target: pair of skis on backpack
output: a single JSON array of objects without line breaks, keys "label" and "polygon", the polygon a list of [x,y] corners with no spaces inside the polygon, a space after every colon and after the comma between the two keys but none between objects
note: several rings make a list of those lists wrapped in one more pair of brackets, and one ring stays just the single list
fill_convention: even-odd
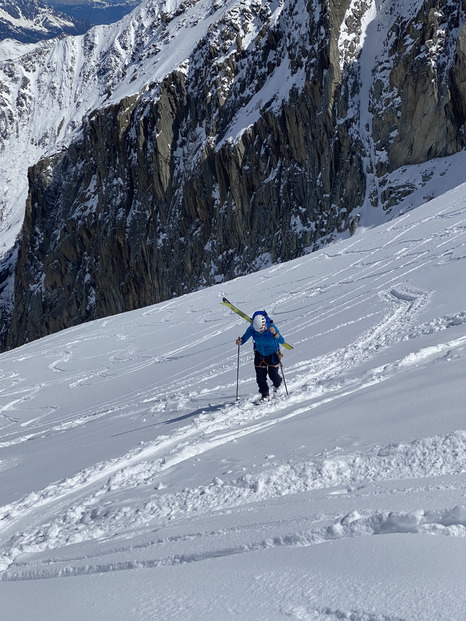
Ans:
[{"label": "pair of skis on backpack", "polygon": [[[223,305],[227,306],[237,314],[250,323],[254,320],[245,313],[239,309],[228,300],[224,296],[222,303]],[[254,405],[261,405],[269,403],[271,400],[270,396],[268,397],[261,397],[258,401],[256,398],[253,402]],[[288,397],[288,390],[285,379],[283,366],[280,360],[280,365],[282,372],[283,379],[283,383],[285,388],[286,394]],[[237,389],[237,401],[238,399],[238,392],[239,370],[239,347],[238,349],[238,366]],[[284,341],[283,347],[289,350],[294,349],[291,345]],[[274,388],[274,392],[276,395],[276,391]]]},{"label": "pair of skis on backpack", "polygon": [[[250,317],[245,313],[239,309],[228,300],[224,297],[223,298],[222,304],[228,307],[234,312],[250,323],[252,323],[252,318]],[[292,350],[293,348],[291,345],[286,342],[284,344],[283,342],[283,347],[289,350]]]}]

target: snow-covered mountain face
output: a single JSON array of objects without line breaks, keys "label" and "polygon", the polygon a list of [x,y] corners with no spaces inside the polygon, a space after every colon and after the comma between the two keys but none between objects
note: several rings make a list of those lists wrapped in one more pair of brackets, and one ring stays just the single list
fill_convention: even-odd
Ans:
[{"label": "snow-covered mountain face", "polygon": [[32,43],[64,34],[69,35],[75,35],[83,33],[90,28],[90,23],[67,15],[52,8],[39,0],[0,0],[0,40],[11,38],[24,43]]},{"label": "snow-covered mountain face", "polygon": [[140,0],[71,0],[69,3],[64,0],[47,0],[47,4],[52,6],[59,11],[76,18],[89,20],[93,24],[109,24],[117,21],[134,9],[140,2]]},{"label": "snow-covered mountain face", "polygon": [[[466,107],[466,56],[465,5],[451,0],[418,0],[405,4],[397,1],[253,0],[162,2],[147,0],[116,25],[92,29],[86,35],[24,48],[10,44],[0,47],[1,64],[0,177],[3,181],[2,236],[5,251],[11,248],[27,204],[21,241],[5,255],[1,284],[3,300],[3,335],[8,346],[93,318],[135,308],[303,254],[352,229],[357,220],[366,226],[426,201],[437,193],[431,159],[449,156],[463,148]],[[29,172],[29,194],[25,170],[42,158]],[[447,184],[449,163],[443,165]]]}]

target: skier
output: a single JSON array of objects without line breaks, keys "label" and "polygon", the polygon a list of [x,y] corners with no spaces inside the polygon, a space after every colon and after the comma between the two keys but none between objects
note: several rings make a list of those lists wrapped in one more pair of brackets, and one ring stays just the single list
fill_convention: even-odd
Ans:
[{"label": "skier", "polygon": [[284,339],[265,311],[256,311],[252,318],[252,323],[245,332],[242,337],[237,337],[236,344],[239,346],[246,343],[252,335],[254,343],[254,362],[256,373],[256,378],[261,396],[261,400],[269,400],[269,387],[267,381],[267,373],[274,386],[274,391],[277,391],[283,381],[277,369],[280,365],[280,355],[279,345],[284,343]]}]

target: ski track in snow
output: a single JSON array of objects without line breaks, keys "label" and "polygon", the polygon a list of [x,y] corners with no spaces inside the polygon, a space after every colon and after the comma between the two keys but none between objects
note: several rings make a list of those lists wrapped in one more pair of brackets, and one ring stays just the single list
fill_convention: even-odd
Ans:
[{"label": "ski track in snow", "polygon": [[[259,541],[252,541],[237,548],[228,545],[229,539],[236,540],[237,529],[191,534],[187,537],[171,539],[150,539],[139,546],[131,543],[125,546],[125,531],[135,529],[139,535],[144,531],[153,537],[156,523],[178,519],[184,514],[218,511],[228,512],[234,508],[290,494],[331,487],[335,489],[336,494],[356,492],[360,494],[371,480],[378,482],[402,476],[408,479],[462,474],[466,466],[466,432],[457,432],[443,438],[428,438],[394,446],[374,448],[370,454],[349,454],[307,463],[285,464],[265,470],[257,476],[246,476],[228,483],[218,480],[202,489],[189,489],[150,500],[143,505],[105,509],[105,495],[126,486],[153,485],[165,463],[140,463],[111,475],[102,488],[76,505],[72,504],[61,514],[56,502],[64,498],[63,490],[59,496],[52,493],[54,513],[59,510],[59,518],[45,523],[43,509],[37,530],[29,534],[24,533],[14,536],[10,554],[49,552],[45,561],[16,563],[2,575],[5,580],[64,576],[193,562],[208,558],[248,552],[279,546],[307,546],[347,537],[402,533],[417,533],[466,537],[466,505],[434,511],[392,512],[378,511],[366,514],[355,511],[343,516],[329,515],[312,516],[313,527],[309,528],[309,517],[264,525],[270,535]],[[69,558],[63,547],[95,537],[112,543],[103,556],[117,556],[123,551],[137,551],[137,555],[151,557],[130,561],[89,564],[89,558]],[[190,540],[194,548],[203,540],[202,553],[188,553]],[[207,553],[205,538],[212,538],[213,549]],[[2,560],[10,566],[12,560],[5,555]],[[170,548],[177,549],[179,553],[167,554]],[[405,493],[413,494],[415,490],[409,486]],[[61,549],[56,559],[51,551]],[[456,484],[464,490],[464,480]],[[46,503],[44,497],[35,506]],[[16,517],[9,513],[4,520]],[[345,490],[336,489],[346,485]]]},{"label": "ski track in snow", "polygon": [[[340,448],[304,459],[274,460],[273,456],[259,469],[234,478],[227,472],[206,485],[166,491],[164,479],[176,467],[223,446],[264,432],[293,418],[312,415],[318,409],[423,365],[466,357],[466,335],[455,335],[384,362],[383,351],[409,341],[462,327],[466,322],[466,310],[418,322],[418,316],[428,307],[433,292],[414,287],[411,280],[434,252],[442,258],[437,265],[466,259],[466,221],[462,212],[447,207],[417,222],[407,215],[388,225],[385,244],[375,240],[371,248],[363,235],[310,257],[318,275],[320,265],[332,259],[335,271],[329,276],[293,280],[293,289],[274,291],[286,273],[300,268],[306,260],[275,267],[255,277],[268,284],[278,324],[282,316],[287,318],[285,334],[292,334],[295,348],[351,325],[354,338],[340,347],[285,366],[291,396],[281,395],[265,406],[255,407],[252,397],[233,403],[236,358],[217,345],[227,329],[229,342],[246,328],[243,321],[219,308],[199,315],[194,302],[187,321],[198,321],[193,341],[175,335],[163,352],[153,356],[130,332],[140,325],[176,325],[177,300],[129,315],[126,326],[112,317],[95,323],[89,337],[78,328],[48,338],[46,349],[22,348],[6,355],[18,371],[0,371],[0,449],[130,414],[141,423],[134,430],[160,431],[168,424],[167,431],[117,457],[94,465],[0,507],[0,565],[3,580],[47,578],[181,564],[283,546],[303,547],[346,538],[403,533],[466,536],[466,504],[404,511],[369,508],[342,514],[331,510],[330,498],[390,499],[394,489],[383,484],[395,480],[402,496],[419,495],[420,503],[428,489],[465,491],[463,474],[466,470],[466,431],[459,431],[383,446]],[[135,388],[97,405],[93,404],[61,415],[57,402],[33,406],[44,390],[64,387],[72,394],[150,370],[154,375],[149,389]],[[287,496],[320,492],[330,502],[328,513],[312,513],[312,502],[291,518],[254,522],[256,507]],[[162,534],[184,518],[222,513],[226,527],[172,536]],[[47,365],[49,380],[31,385],[21,373],[21,363],[34,363],[39,356]],[[250,393],[254,385],[249,354],[241,359],[241,392]],[[157,379],[157,367],[181,360],[186,361],[174,375]],[[102,341],[102,353],[86,361],[86,346]],[[441,219],[450,223],[426,236],[419,231]],[[251,519],[255,526],[238,530],[234,516]],[[200,347],[204,353],[202,369],[193,362]],[[338,618],[338,612],[315,612],[325,618]],[[354,308],[358,310],[353,320],[343,321]],[[99,552],[89,547],[91,541],[100,541]],[[0,471],[13,466],[6,461],[0,461]],[[29,406],[34,414],[24,418],[23,413]],[[372,327],[360,331],[360,321]],[[114,435],[131,435],[131,428]],[[353,613],[357,621],[366,617]]]}]

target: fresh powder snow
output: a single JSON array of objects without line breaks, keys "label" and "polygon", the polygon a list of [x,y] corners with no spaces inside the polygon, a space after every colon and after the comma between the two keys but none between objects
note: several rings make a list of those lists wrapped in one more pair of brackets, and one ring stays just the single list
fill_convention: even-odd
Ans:
[{"label": "fresh powder snow", "polygon": [[[0,355],[0,595],[2,618],[18,621],[153,620],[178,619],[201,620],[424,621],[463,621],[466,617],[466,429],[465,412],[466,342],[466,183],[378,227],[366,229],[306,257],[164,303],[67,330]],[[253,406],[257,394],[250,342],[241,348],[239,362],[239,402],[235,401],[238,350],[234,342],[248,324],[220,303],[224,295],[248,314],[265,307],[294,349],[286,352],[283,361],[289,397],[283,391],[266,406]],[[432,190],[439,192],[446,168],[465,171],[458,159],[433,163]]]}]

